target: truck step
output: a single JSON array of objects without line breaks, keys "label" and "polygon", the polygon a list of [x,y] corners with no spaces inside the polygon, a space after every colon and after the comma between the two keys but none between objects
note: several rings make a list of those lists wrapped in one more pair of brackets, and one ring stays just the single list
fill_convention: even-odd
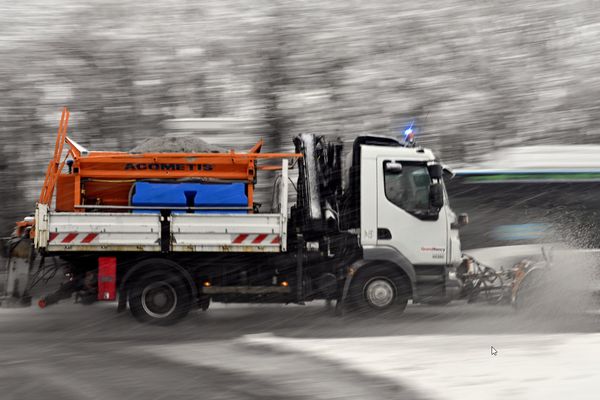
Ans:
[{"label": "truck step", "polygon": [[202,287],[201,291],[204,294],[268,294],[275,293],[282,294],[291,293],[291,288],[288,286],[212,286],[208,287]]}]

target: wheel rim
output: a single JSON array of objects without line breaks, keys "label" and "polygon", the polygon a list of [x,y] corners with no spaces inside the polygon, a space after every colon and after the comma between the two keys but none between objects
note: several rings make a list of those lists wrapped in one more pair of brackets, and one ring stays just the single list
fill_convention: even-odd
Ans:
[{"label": "wheel rim", "polygon": [[386,308],[393,304],[395,299],[395,287],[390,281],[384,278],[372,278],[365,286],[365,290],[364,292],[366,301],[373,307],[378,308]]},{"label": "wheel rim", "polygon": [[163,281],[155,282],[148,285],[143,289],[141,298],[144,311],[149,315],[155,318],[163,318],[167,317],[175,310],[177,303],[177,295],[175,290],[171,284]]}]

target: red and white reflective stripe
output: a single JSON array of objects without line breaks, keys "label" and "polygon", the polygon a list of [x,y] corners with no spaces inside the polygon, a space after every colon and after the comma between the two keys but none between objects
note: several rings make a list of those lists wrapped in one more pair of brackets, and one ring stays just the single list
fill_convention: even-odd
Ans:
[{"label": "red and white reflective stripe", "polygon": [[281,240],[281,236],[274,234],[239,234],[233,237],[232,244],[257,245],[267,245],[269,244],[276,245],[280,244]]},{"label": "red and white reflective stripe", "polygon": [[90,244],[95,242],[98,238],[98,233],[60,233],[52,232],[49,234],[49,238],[48,242],[54,244]]}]

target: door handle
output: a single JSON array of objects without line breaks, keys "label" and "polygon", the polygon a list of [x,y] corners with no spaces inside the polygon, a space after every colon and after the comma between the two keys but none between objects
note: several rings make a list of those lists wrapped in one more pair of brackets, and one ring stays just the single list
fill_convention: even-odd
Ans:
[{"label": "door handle", "polygon": [[380,240],[391,240],[392,238],[392,236],[390,230],[386,228],[378,228],[377,231],[377,239]]}]

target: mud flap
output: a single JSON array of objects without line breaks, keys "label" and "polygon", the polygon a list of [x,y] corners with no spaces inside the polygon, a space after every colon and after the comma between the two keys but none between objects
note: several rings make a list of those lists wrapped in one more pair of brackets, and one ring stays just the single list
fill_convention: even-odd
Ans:
[{"label": "mud flap", "polygon": [[117,312],[119,313],[125,310],[127,306],[127,303],[126,292],[123,288],[123,290],[119,290],[117,300]]}]

